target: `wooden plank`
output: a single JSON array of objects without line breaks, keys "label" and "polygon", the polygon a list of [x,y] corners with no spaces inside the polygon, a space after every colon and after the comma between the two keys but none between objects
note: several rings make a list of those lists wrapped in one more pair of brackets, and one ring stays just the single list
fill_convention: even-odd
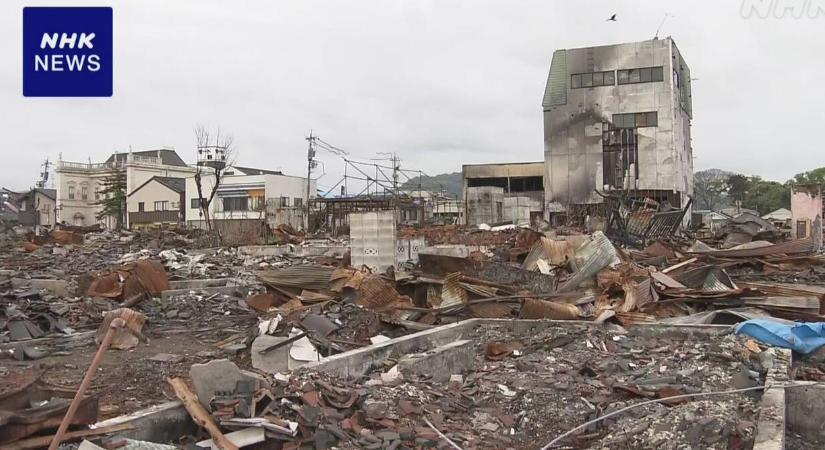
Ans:
[{"label": "wooden plank", "polygon": [[178,378],[168,378],[167,381],[173,387],[176,395],[184,405],[195,423],[204,428],[208,431],[216,447],[220,450],[238,450],[238,447],[228,440],[220,430],[213,420],[210,414],[202,406],[195,395],[190,391],[182,379]]},{"label": "wooden plank", "polygon": [[[91,436],[95,436],[134,429],[134,425],[130,423],[121,424],[93,429],[80,430],[65,433],[62,440],[63,443]],[[48,436],[41,436],[20,440],[6,444],[0,445],[0,450],[28,450],[47,447],[55,436],[53,434]]]},{"label": "wooden plank", "polygon": [[672,271],[697,261],[697,257],[694,257],[687,260],[669,267],[662,270],[661,273],[665,273],[666,274]]}]

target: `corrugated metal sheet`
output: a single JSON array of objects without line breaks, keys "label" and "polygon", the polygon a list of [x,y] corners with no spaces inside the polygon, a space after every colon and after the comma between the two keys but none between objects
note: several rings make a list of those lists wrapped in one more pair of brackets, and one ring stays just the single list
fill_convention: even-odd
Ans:
[{"label": "corrugated metal sheet", "polygon": [[541,242],[541,239],[533,244],[530,251],[526,257],[524,262],[522,266],[523,269],[533,271],[537,270],[537,261],[543,258],[546,258],[545,252]]},{"label": "corrugated metal sheet", "polygon": [[515,307],[512,303],[492,302],[490,302],[473,304],[468,307],[470,317],[477,318],[510,318]]},{"label": "corrugated metal sheet", "polygon": [[433,307],[439,307],[442,302],[442,297],[441,293],[442,291],[441,286],[434,284],[429,284],[427,287],[427,302],[428,306]]},{"label": "corrugated metal sheet", "polygon": [[440,307],[445,308],[459,305],[467,302],[467,293],[461,286],[460,280],[462,275],[460,272],[454,272],[447,275],[444,280],[441,296],[442,300]]},{"label": "corrugated metal sheet", "polygon": [[625,325],[637,323],[649,323],[657,321],[654,315],[640,313],[634,312],[616,312],[616,317],[620,324]]},{"label": "corrugated metal sheet", "polygon": [[547,108],[558,105],[563,105],[567,103],[567,77],[566,54],[566,50],[556,50],[553,55],[546,85],[545,93],[542,104],[543,108]]},{"label": "corrugated metal sheet", "polygon": [[334,271],[334,267],[314,266],[292,266],[286,268],[262,271],[256,272],[256,276],[262,282],[274,286],[289,287],[293,287],[310,290],[325,290],[330,288],[330,280]]},{"label": "corrugated metal sheet", "polygon": [[640,308],[647,304],[659,300],[651,285],[651,279],[647,277],[641,277],[636,279],[627,281],[623,286],[625,293],[625,301],[619,312],[629,312]]},{"label": "corrugated metal sheet", "polygon": [[494,287],[484,286],[461,282],[460,286],[465,290],[481,297],[488,298],[494,297],[498,295],[498,289]]},{"label": "corrugated metal sheet", "polygon": [[661,272],[652,272],[651,277],[656,281],[660,283],[668,288],[678,289],[682,289],[686,288],[686,286],[673,279],[673,278]]},{"label": "corrugated metal sheet", "polygon": [[787,297],[798,296],[810,296],[817,297],[820,302],[819,315],[825,315],[825,287],[797,284],[770,283],[754,282],[739,282],[739,287],[747,289],[754,289],[771,296],[783,296]]},{"label": "corrugated metal sheet", "polygon": [[356,303],[367,308],[377,308],[389,306],[399,300],[400,295],[393,286],[379,275],[371,275],[363,280],[359,289]]},{"label": "corrugated metal sheet", "polygon": [[544,319],[567,320],[574,320],[579,318],[579,311],[576,306],[568,304],[564,304],[538,299],[524,298],[521,302],[521,308],[519,316],[520,319]]},{"label": "corrugated metal sheet", "polygon": [[808,237],[778,244],[756,248],[719,250],[694,251],[690,253],[719,257],[721,258],[754,257],[787,254],[812,253],[815,249],[815,243],[813,237]]},{"label": "corrugated metal sheet", "polygon": [[608,238],[602,232],[598,231],[592,234],[592,239],[577,250],[576,255],[585,255],[586,259],[574,276],[557,289],[559,293],[571,292],[577,288],[584,281],[593,277],[603,268],[612,264],[617,264],[621,262],[615,248]]}]

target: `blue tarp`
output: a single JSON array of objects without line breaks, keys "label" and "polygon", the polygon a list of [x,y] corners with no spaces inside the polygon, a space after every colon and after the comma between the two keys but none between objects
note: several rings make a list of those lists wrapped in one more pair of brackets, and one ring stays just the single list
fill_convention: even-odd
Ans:
[{"label": "blue tarp", "polygon": [[803,354],[807,354],[825,345],[825,323],[815,322],[800,322],[791,325],[766,319],[751,319],[736,325],[735,334],[745,334],[767,344],[790,349]]}]

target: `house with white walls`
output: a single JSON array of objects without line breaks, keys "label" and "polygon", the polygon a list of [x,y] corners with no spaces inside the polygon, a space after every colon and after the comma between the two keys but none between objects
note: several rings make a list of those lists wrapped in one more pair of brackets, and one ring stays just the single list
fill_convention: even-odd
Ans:
[{"label": "house with white walls", "polygon": [[[126,175],[126,194],[130,193],[154,177],[190,178],[194,176],[196,168],[186,164],[173,148],[164,148],[156,150],[132,151],[112,154],[107,160],[98,163],[66,161],[60,156],[55,169],[56,181],[56,222],[66,222],[73,225],[83,226],[101,223],[109,227],[113,227],[117,220],[112,217],[97,219],[96,215],[102,210],[102,206],[96,203],[102,199],[105,178],[116,168],[124,170]],[[129,204],[132,200],[127,197],[127,211],[131,210]],[[124,225],[129,226],[128,214]]]},{"label": "house with white walls", "polygon": [[[279,171],[237,166],[228,167],[209,208],[210,217],[218,221],[236,220],[241,221],[256,221],[261,223],[271,217],[270,224],[276,226],[282,223],[289,223],[294,226],[300,226],[300,215],[307,203],[307,178],[287,175]],[[186,178],[185,209],[186,224],[193,227],[205,227],[205,219],[199,205],[199,196],[195,178]],[[207,169],[202,178],[202,195],[207,198],[214,185],[214,175]],[[315,180],[311,180],[309,188],[310,198],[315,198],[317,186]]]}]

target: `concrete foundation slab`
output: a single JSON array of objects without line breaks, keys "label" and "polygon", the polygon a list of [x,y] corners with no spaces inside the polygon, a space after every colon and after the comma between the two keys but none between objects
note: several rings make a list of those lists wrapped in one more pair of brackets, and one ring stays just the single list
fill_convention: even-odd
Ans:
[{"label": "concrete foundation slab", "polygon": [[405,376],[415,375],[419,376],[428,375],[435,382],[447,382],[452,375],[464,373],[474,367],[475,355],[474,343],[469,340],[458,340],[423,353],[406,355],[399,360],[398,369]]},{"label": "concrete foundation slab", "polygon": [[263,354],[258,353],[262,350],[284,341],[289,338],[285,337],[265,336],[258,336],[253,342],[251,348],[251,363],[253,368],[269,373],[287,372],[288,368],[289,352],[290,346],[286,345]]}]

